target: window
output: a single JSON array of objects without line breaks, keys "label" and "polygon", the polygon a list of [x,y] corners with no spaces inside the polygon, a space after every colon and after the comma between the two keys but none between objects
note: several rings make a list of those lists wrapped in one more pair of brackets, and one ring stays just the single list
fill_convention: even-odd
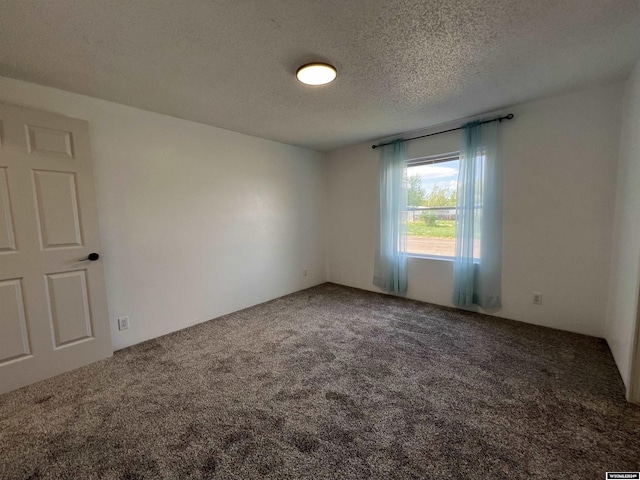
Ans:
[{"label": "window", "polygon": [[445,257],[451,257],[455,256],[456,220],[456,204],[457,184],[459,165],[459,152],[410,160],[407,164],[408,192],[407,231],[407,253],[412,254]]}]

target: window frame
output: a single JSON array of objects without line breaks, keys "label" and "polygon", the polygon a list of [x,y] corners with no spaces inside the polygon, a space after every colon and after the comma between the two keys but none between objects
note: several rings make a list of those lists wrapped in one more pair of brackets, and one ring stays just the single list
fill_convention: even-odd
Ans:
[{"label": "window frame", "polygon": [[[453,161],[460,160],[460,151],[454,151],[446,153],[419,157],[407,160],[406,165],[407,169],[411,167],[426,165],[431,165]],[[407,251],[406,253],[407,257],[425,259],[447,261],[454,262],[455,255],[451,256],[419,253],[415,253]],[[410,208],[407,204],[407,212],[416,210]]]}]

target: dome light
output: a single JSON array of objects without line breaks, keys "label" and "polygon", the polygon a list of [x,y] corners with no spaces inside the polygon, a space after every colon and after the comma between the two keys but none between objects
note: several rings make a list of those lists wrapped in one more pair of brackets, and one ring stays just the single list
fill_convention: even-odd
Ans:
[{"label": "dome light", "polygon": [[335,67],[322,63],[312,63],[301,66],[297,71],[296,74],[297,79],[301,82],[308,85],[316,86],[328,84],[336,78],[337,74]]}]

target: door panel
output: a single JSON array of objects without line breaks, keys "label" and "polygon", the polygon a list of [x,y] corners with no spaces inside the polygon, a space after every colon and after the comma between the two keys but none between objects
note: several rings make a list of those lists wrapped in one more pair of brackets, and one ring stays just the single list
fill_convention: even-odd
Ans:
[{"label": "door panel", "polygon": [[15,106],[0,104],[0,130],[3,134],[0,143],[0,394],[112,355],[102,260],[93,262],[83,261],[92,251],[101,253],[87,122]]},{"label": "door panel", "polygon": [[75,174],[70,172],[65,172],[33,170],[33,180],[37,206],[42,247],[46,249],[58,247],[82,246],[80,223],[78,213]]},{"label": "door panel", "polygon": [[29,153],[50,155],[67,158],[73,158],[72,141],[72,133],[68,131],[57,130],[26,125],[27,141],[27,149]]},{"label": "door panel", "polygon": [[13,279],[0,282],[0,303],[2,310],[2,315],[0,318],[0,331],[2,331],[2,336],[0,336],[0,364],[26,356],[30,354],[30,345],[25,315],[24,304],[20,279]]},{"label": "door panel", "polygon": [[6,175],[7,167],[0,167],[0,254],[2,253],[15,251],[15,244],[11,205],[9,200],[7,174]]},{"label": "door panel", "polygon": [[56,348],[78,341],[92,337],[92,331],[86,283],[86,270],[47,275],[48,285],[49,315],[53,329]]}]

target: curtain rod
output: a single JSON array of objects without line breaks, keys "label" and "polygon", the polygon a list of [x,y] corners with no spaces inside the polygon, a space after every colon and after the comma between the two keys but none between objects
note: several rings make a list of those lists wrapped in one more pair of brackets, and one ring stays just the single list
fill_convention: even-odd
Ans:
[{"label": "curtain rod", "polygon": [[[454,128],[442,131],[410,138],[402,140],[406,141],[418,139],[432,136],[450,132],[460,130],[464,127],[460,127]],[[483,121],[481,124],[491,123],[497,121],[501,122],[503,120],[509,120],[514,118],[514,115],[510,113],[508,115],[490,120]],[[376,148],[392,144],[394,142],[388,142],[372,145],[372,149],[376,149]]]}]

